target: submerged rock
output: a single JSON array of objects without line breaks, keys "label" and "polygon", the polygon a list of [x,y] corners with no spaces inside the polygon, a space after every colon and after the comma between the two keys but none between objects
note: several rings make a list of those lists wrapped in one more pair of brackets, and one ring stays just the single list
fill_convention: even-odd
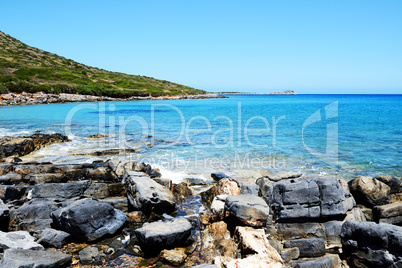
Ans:
[{"label": "submerged rock", "polygon": [[86,199],[79,200],[64,208],[56,211],[52,213],[53,220],[56,226],[69,233],[78,240],[93,241],[97,240],[107,235],[114,235],[128,220],[124,213],[121,211],[113,208],[110,204],[93,199],[88,198]]},{"label": "submerged rock", "polygon": [[225,209],[233,216],[244,224],[255,227],[262,227],[266,225],[267,219],[269,215],[269,208],[265,201],[261,198],[257,196],[251,195],[230,195],[226,197],[225,205]]},{"label": "submerged rock", "polygon": [[231,177],[223,173],[212,173],[211,175],[212,179],[216,180],[214,181],[219,181],[224,178],[229,178]]},{"label": "submerged rock", "polygon": [[127,187],[127,196],[129,203],[133,208],[135,210],[139,210],[145,213],[149,213],[153,212],[158,213],[167,213],[171,212],[175,209],[175,205],[176,201],[171,191],[170,191],[165,187],[156,182],[150,178],[146,174],[139,172],[131,171],[125,173],[122,183]]},{"label": "submerged rock", "polygon": [[151,253],[159,252],[162,249],[171,249],[176,247],[185,246],[188,242],[191,235],[191,230],[192,226],[190,222],[184,218],[180,217],[181,218],[176,218],[171,221],[159,221],[150,223],[146,223],[140,228],[135,230],[135,233],[138,239],[138,241],[143,251]]},{"label": "submerged rock", "polygon": [[5,251],[2,258],[0,263],[0,267],[15,268],[29,267],[32,268],[45,268],[64,267],[70,263],[72,259],[71,255],[61,253],[57,251],[51,249],[44,251],[33,250],[15,249],[10,249]]}]

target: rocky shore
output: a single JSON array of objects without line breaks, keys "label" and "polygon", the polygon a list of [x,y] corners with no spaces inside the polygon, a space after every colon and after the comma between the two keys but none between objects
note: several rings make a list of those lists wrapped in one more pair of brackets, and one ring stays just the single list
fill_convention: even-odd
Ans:
[{"label": "rocky shore", "polygon": [[0,248],[2,253],[0,267],[71,267],[88,265],[102,267],[268,267],[400,267],[402,263],[402,187],[400,179],[389,176],[368,177],[358,176],[348,182],[334,177],[317,178],[298,174],[283,174],[262,177],[250,184],[222,173],[212,173],[213,184],[188,177],[183,183],[175,184],[170,180],[162,178],[159,171],[146,164],[124,160],[95,161],[91,164],[57,165],[50,163],[14,161],[0,164]]},{"label": "rocky shore", "polygon": [[0,106],[19,105],[47,104],[52,103],[80,102],[88,102],[111,101],[134,100],[165,100],[188,99],[197,99],[220,98],[224,98],[224,96],[220,94],[216,94],[212,93],[196,95],[187,95],[163,96],[157,97],[147,96],[145,97],[135,96],[128,98],[116,98],[101,96],[84,95],[74,94],[68,94],[64,93],[58,94],[51,94],[39,92],[37,93],[28,93],[24,92],[22,93],[14,93],[0,94]]}]

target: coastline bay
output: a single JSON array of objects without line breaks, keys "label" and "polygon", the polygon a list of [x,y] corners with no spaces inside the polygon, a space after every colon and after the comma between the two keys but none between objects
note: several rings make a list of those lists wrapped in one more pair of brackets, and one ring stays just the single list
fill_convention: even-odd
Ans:
[{"label": "coastline bay", "polygon": [[[229,95],[229,99],[121,101],[117,102],[75,103],[5,107],[0,107],[0,136],[24,134],[31,134],[38,130],[44,133],[61,133],[69,136],[72,142],[63,144],[53,144],[23,158],[61,163],[91,162],[98,159],[127,159],[149,163],[165,170],[173,177],[175,173],[184,175],[194,173],[206,176],[210,173],[219,171],[231,173],[264,170],[270,172],[298,172],[306,174],[335,175],[348,180],[358,175],[367,175],[374,176],[387,174],[399,177],[401,168],[401,131],[400,124],[402,95],[311,95],[277,96]],[[326,159],[330,142],[337,145],[338,154],[333,154],[331,159]],[[123,154],[93,153],[115,149],[124,150]],[[91,135],[100,134],[106,134],[102,139],[87,139]],[[310,125],[307,121],[318,114],[320,118]],[[331,119],[326,114],[329,108],[334,109]],[[133,149],[134,153],[126,152],[126,149]],[[335,144],[333,139],[335,134],[338,138]]]}]

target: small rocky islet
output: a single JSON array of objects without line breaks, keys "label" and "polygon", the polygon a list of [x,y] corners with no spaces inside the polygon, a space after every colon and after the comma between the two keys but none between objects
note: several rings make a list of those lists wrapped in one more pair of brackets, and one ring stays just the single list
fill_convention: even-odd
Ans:
[{"label": "small rocky islet", "polygon": [[171,180],[162,178],[160,172],[147,164],[124,160],[97,161],[91,164],[70,164],[62,165],[40,162],[25,162],[15,156],[22,156],[51,143],[68,141],[68,137],[58,134],[35,134],[30,136],[8,137],[0,138],[0,156],[4,161],[0,163],[0,229],[1,267],[217,267],[402,267],[402,187],[400,179],[390,176],[365,177],[358,176],[348,182],[334,177],[313,177],[300,174],[283,174],[261,177],[253,184],[219,173],[210,174],[215,183],[207,183],[190,177],[184,182],[175,185]]}]

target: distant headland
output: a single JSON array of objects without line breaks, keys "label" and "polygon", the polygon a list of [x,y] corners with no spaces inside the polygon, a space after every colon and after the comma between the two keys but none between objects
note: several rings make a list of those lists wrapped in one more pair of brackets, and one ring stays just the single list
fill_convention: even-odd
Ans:
[{"label": "distant headland", "polygon": [[297,93],[295,91],[291,90],[287,90],[283,91],[272,92],[264,93],[259,93],[241,92],[221,92],[218,94],[233,95],[297,95]]}]

